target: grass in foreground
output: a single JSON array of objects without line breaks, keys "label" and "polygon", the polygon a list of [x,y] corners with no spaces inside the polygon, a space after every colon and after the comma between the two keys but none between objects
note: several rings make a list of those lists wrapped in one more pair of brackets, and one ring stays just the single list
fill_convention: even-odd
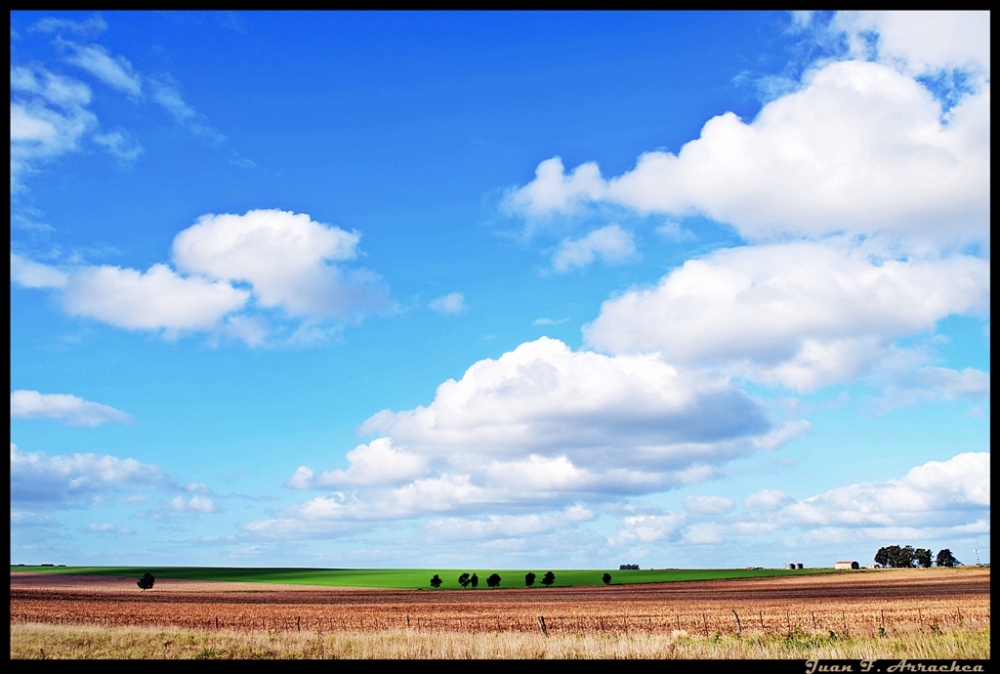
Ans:
[{"label": "grass in foreground", "polygon": [[669,635],[635,635],[583,634],[567,636],[516,633],[472,634],[443,632],[419,633],[405,631],[314,633],[261,633],[215,632],[154,628],[109,628],[29,624],[11,626],[11,659],[427,659],[691,659],[978,659],[990,659],[990,630],[960,630],[941,634],[921,633],[882,638],[854,637],[832,634],[794,633],[790,636],[766,635],[695,637],[680,632]]},{"label": "grass in foreground", "polygon": [[[11,566],[11,571],[56,574],[70,574],[138,578],[148,571],[157,579],[172,579],[378,588],[405,589],[430,589],[430,578],[438,573],[443,581],[441,589],[461,589],[457,578],[464,570],[406,569],[328,569],[272,568],[174,567],[69,567]],[[661,569],[657,570],[609,570],[613,585],[645,583],[748,578],[834,573],[833,569],[807,569],[797,570],[771,569]],[[606,570],[553,570],[556,580],[553,587],[588,586],[604,585],[601,579]],[[479,589],[486,590],[486,578],[495,571],[502,577],[501,589],[525,588],[525,570],[465,569],[470,573],[478,574],[480,581]],[[536,569],[537,578],[533,590],[544,590],[540,583],[542,575],[550,569]]]}]

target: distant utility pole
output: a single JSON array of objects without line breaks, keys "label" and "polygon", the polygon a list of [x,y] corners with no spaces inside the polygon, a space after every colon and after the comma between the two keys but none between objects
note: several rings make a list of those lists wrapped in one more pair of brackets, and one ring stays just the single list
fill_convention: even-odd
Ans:
[{"label": "distant utility pole", "polygon": [[974,549],[975,554],[976,553],[977,562],[976,563],[978,567],[980,564],[979,551],[978,549]]}]

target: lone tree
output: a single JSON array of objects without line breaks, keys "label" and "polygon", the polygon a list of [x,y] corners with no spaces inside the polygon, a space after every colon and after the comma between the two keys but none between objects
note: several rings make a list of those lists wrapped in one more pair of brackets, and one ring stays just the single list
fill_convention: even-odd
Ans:
[{"label": "lone tree", "polygon": [[458,581],[461,586],[466,589],[470,582],[470,574],[464,573],[459,576]]},{"label": "lone tree", "polygon": [[936,565],[939,567],[954,567],[958,562],[958,561],[951,552],[950,549],[941,549],[937,555],[936,560]]},{"label": "lone tree", "polygon": [[137,581],[137,585],[140,589],[144,590],[152,588],[154,584],[155,580],[151,574],[147,572]]},{"label": "lone tree", "polygon": [[549,571],[542,577],[541,583],[547,587],[551,586],[555,581],[555,576],[553,572]]},{"label": "lone tree", "polygon": [[435,589],[440,587],[442,583],[442,580],[438,574],[435,574],[430,580],[430,585]]},{"label": "lone tree", "polygon": [[537,575],[532,572],[528,572],[525,576],[525,587],[529,587],[533,586]]},{"label": "lone tree", "polygon": [[491,588],[495,588],[499,586],[501,581],[501,577],[495,572],[487,578],[487,585]]},{"label": "lone tree", "polygon": [[608,573],[604,573],[602,577],[602,580],[605,585],[610,585],[612,578],[612,576]]},{"label": "lone tree", "polygon": [[886,547],[881,547],[877,552],[874,557],[875,563],[883,567],[890,567],[890,550]]},{"label": "lone tree", "polygon": [[478,575],[474,573],[473,573],[470,579],[471,587],[472,585],[473,589],[477,588],[479,583]]}]

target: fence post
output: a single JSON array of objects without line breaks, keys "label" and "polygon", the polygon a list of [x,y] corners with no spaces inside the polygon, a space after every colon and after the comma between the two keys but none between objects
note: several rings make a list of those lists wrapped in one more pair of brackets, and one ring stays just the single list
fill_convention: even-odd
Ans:
[{"label": "fence post", "polygon": [[742,632],[741,624],[740,619],[734,608],[732,611],[736,620],[738,629],[738,636],[741,636]]},{"label": "fence post", "polygon": [[545,622],[544,617],[538,615],[537,620],[538,624],[543,635],[547,637],[547,630]]}]

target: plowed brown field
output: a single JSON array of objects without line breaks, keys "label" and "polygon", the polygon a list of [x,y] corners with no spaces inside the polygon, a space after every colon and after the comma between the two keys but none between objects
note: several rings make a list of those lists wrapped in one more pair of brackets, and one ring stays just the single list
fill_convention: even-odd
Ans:
[{"label": "plowed brown field", "polygon": [[153,590],[139,591],[134,579],[11,573],[11,623],[47,623],[122,626],[172,626],[202,629],[336,631],[400,629],[473,632],[540,631],[542,618],[549,633],[608,632],[671,632],[677,629],[694,635],[759,631],[784,634],[798,630],[875,635],[883,628],[888,634],[922,630],[939,631],[990,626],[990,569],[971,569],[887,570],[825,575],[597,587],[435,591],[413,591],[200,582],[158,579]]}]

